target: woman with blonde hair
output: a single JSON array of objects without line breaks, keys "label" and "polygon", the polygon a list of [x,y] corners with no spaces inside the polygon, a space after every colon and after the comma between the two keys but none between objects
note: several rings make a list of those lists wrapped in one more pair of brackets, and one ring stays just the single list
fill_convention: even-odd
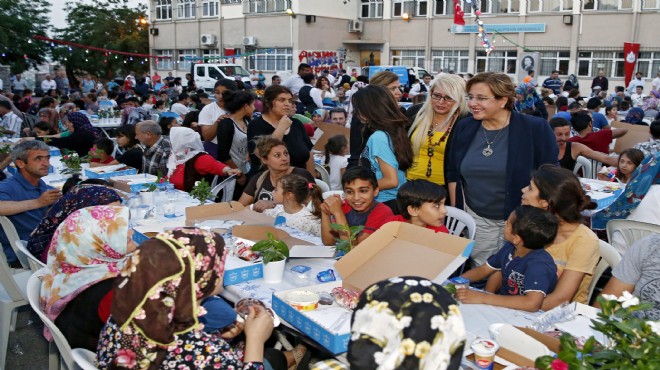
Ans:
[{"label": "woman with blonde hair", "polygon": [[452,130],[456,122],[469,114],[465,98],[465,81],[457,75],[451,74],[446,74],[436,78],[431,86],[430,97],[421,108],[408,132],[411,139],[414,157],[414,163],[407,173],[408,180],[423,179],[442,185],[446,184],[444,172],[445,154],[450,146]]}]

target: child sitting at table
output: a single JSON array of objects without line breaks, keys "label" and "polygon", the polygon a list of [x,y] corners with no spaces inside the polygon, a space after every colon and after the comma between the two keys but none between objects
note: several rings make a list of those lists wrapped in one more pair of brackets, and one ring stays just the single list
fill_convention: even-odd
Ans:
[{"label": "child sitting at table", "polygon": [[91,151],[90,167],[95,167],[99,166],[108,165],[116,159],[111,155],[114,151],[114,145],[113,141],[107,138],[100,138],[95,141],[93,147]]},{"label": "child sitting at table", "polygon": [[[288,174],[278,180],[272,194],[273,200],[276,205],[274,208],[264,210],[264,214],[274,217],[283,216],[286,220],[286,225],[310,234],[317,236],[321,236],[321,224],[320,220],[321,212],[321,205],[323,201],[321,190],[315,183],[308,182],[308,180],[296,174]],[[314,210],[310,211],[305,204],[311,199]]]},{"label": "child sitting at table", "polygon": [[333,195],[327,198],[321,206],[322,214],[321,230],[323,243],[327,245],[335,245],[337,236],[345,240],[349,236],[344,232],[340,232],[332,229],[331,223],[350,226],[363,225],[364,229],[355,237],[358,244],[364,240],[371,234],[385,224],[389,218],[393,216],[391,209],[382,203],[374,201],[379,192],[378,183],[375,175],[368,167],[359,166],[347,169],[342,177],[342,185],[344,190],[345,200],[344,202],[339,195]]},{"label": "child sitting at table", "polygon": [[552,257],[544,248],[551,244],[556,237],[558,226],[558,220],[553,214],[536,207],[524,205],[515,209],[511,214],[505,225],[504,234],[506,241],[503,247],[494,255],[488,258],[486,263],[465,273],[461,276],[471,281],[478,281],[486,278],[497,271],[502,271],[502,283],[498,294],[492,294],[469,289],[458,289],[456,295],[457,299],[464,303],[473,304],[488,304],[533,312],[541,308],[545,296],[553,291],[557,282],[557,268]]},{"label": "child sitting at table", "polygon": [[396,215],[387,220],[388,222],[397,221],[410,223],[419,226],[428,228],[437,232],[450,233],[444,224],[447,211],[445,204],[447,194],[443,186],[431,182],[427,180],[411,180],[402,185],[397,192],[397,203],[402,215]]}]

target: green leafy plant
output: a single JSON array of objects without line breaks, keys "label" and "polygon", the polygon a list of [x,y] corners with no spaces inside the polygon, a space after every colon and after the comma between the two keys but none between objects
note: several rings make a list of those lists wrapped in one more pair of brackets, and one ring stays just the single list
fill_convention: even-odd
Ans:
[{"label": "green leafy plant", "polygon": [[194,188],[190,191],[190,195],[197,200],[202,204],[210,197],[211,193],[211,188],[209,183],[205,179],[195,182]]},{"label": "green leafy plant", "polygon": [[0,147],[0,154],[9,154],[11,152],[11,148],[10,145],[5,145]]},{"label": "green leafy plant", "polygon": [[660,369],[660,321],[646,321],[634,313],[654,307],[648,303],[640,303],[639,299],[628,292],[624,292],[622,298],[611,295],[606,295],[596,298],[602,307],[597,320],[592,320],[594,330],[604,334],[607,339],[607,345],[600,345],[592,335],[581,348],[577,346],[573,337],[569,334],[562,335],[560,339],[560,351],[557,357],[543,356],[536,359],[535,366],[539,369],[549,370],[562,369],[580,370],[601,368],[606,369]]},{"label": "green leafy plant", "polygon": [[337,231],[341,234],[347,235],[349,237],[346,239],[336,238],[337,243],[336,246],[336,250],[340,252],[347,253],[351,251],[357,244],[356,242],[357,236],[364,229],[364,225],[351,226],[332,223],[331,226],[332,229]]},{"label": "green leafy plant", "polygon": [[85,156],[86,157],[81,157],[75,152],[71,152],[71,153],[62,157],[61,162],[67,167],[60,171],[63,174],[76,174],[81,172],[82,168],[81,163],[89,163],[89,158]]},{"label": "green leafy plant", "polygon": [[264,264],[285,260],[289,255],[289,249],[287,245],[283,241],[276,239],[272,233],[267,233],[267,239],[259,241],[252,246],[252,251],[260,253],[262,255]]},{"label": "green leafy plant", "polygon": [[[155,183],[150,184],[142,190],[150,192],[152,192],[156,190],[160,187],[162,191],[164,185],[169,182],[169,177],[167,176],[162,176],[162,172],[158,171],[158,175],[156,180]],[[192,191],[190,194],[192,195]]]}]

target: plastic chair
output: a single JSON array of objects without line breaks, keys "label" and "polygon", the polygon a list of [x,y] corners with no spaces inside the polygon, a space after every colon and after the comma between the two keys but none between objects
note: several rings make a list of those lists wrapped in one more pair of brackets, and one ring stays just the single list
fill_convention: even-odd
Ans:
[{"label": "plastic chair", "polygon": [[17,308],[21,307],[28,304],[27,295],[27,283],[32,272],[23,270],[15,275],[7,263],[3,252],[0,249],[0,368],[5,368],[5,363],[8,350],[8,341],[10,332],[14,332],[17,315]]},{"label": "plastic chair", "polygon": [[320,188],[322,193],[329,191],[330,191],[330,188],[328,184],[324,181],[319,179],[315,179],[316,185]]},{"label": "plastic chair", "polygon": [[468,239],[474,240],[476,233],[476,224],[472,216],[466,212],[457,208],[450,206],[446,206],[447,211],[447,215],[445,219],[445,224],[449,231],[453,235],[460,236],[464,230],[467,228]]},{"label": "plastic chair", "polygon": [[228,202],[232,201],[235,187],[236,183],[236,176],[232,175],[223,181],[212,188],[211,193],[209,200],[214,201],[222,190],[223,192],[220,202]]},{"label": "plastic chair", "polygon": [[27,249],[26,242],[21,240],[15,242],[19,254],[16,255],[22,255],[27,258],[29,266],[31,271],[35,272],[46,265],[37,258]]},{"label": "plastic chair", "polygon": [[588,159],[582,156],[578,156],[576,159],[576,164],[573,170],[574,174],[578,175],[580,168],[582,171],[582,178],[594,179],[597,177],[593,174],[593,170],[591,160]]},{"label": "plastic chair", "polygon": [[66,339],[54,323],[46,315],[42,309],[40,303],[40,298],[41,280],[48,271],[44,268],[34,273],[29,279],[27,285],[27,291],[30,305],[40,318],[45,325],[50,331],[53,337],[53,341],[49,343],[49,370],[58,369],[62,363],[69,369],[76,369],[71,349]]},{"label": "plastic chair", "polygon": [[[637,221],[621,219],[622,220],[610,220],[607,224],[606,228],[608,241],[615,247],[619,253],[623,255],[632,245],[636,241],[654,233],[660,234],[660,225],[653,224]],[[621,241],[624,243],[619,243]]]},{"label": "plastic chair", "polygon": [[21,255],[20,251],[16,247],[16,242],[20,241],[20,238],[13,224],[9,218],[5,216],[0,216],[0,224],[4,231],[8,241],[10,245],[24,269],[28,269],[29,265],[27,257],[23,255]]},{"label": "plastic chair", "polygon": [[330,180],[329,178],[330,176],[328,170],[323,166],[317,163],[315,163],[315,170],[320,173],[321,179],[321,180],[325,182],[326,184],[330,184]]},{"label": "plastic chair", "polygon": [[596,267],[593,274],[591,283],[588,288],[587,302],[590,302],[595,288],[598,281],[604,272],[608,267],[614,268],[621,260],[621,256],[616,250],[613,246],[606,242],[599,240],[599,243],[601,258]]},{"label": "plastic chair", "polygon": [[98,370],[95,364],[96,362],[96,354],[86,349],[80,348],[76,348],[72,350],[72,355],[76,365],[83,370]]}]

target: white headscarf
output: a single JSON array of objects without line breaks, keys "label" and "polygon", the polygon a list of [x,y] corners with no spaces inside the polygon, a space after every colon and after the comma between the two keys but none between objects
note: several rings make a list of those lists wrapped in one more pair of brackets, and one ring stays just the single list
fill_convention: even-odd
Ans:
[{"label": "white headscarf", "polygon": [[178,165],[184,164],[189,160],[200,153],[206,153],[203,146],[201,139],[198,133],[187,127],[173,127],[170,131],[169,137],[172,147],[172,153],[168,160],[168,176],[172,175],[172,174]]}]

